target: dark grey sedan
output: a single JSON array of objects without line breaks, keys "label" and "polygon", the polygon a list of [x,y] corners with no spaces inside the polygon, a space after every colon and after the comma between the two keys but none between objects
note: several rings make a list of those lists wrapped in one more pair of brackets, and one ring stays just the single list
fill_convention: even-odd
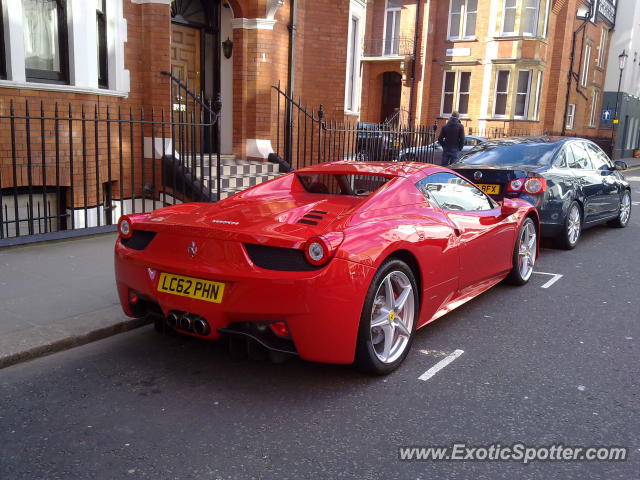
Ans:
[{"label": "dark grey sedan", "polygon": [[[401,150],[398,157],[398,161],[416,161],[433,163],[439,165],[443,164],[442,163],[443,148],[436,142],[426,146],[412,147]],[[461,153],[465,153],[486,140],[486,138],[469,135],[465,137],[465,144]]]},{"label": "dark grey sedan", "polygon": [[613,162],[596,144],[586,139],[558,137],[519,137],[488,141],[474,147],[449,167],[477,184],[483,191],[498,201],[503,198],[521,198],[536,206],[540,215],[542,235],[555,238],[562,248],[570,249],[575,247],[584,228],[607,221],[611,226],[624,227],[628,224],[631,212],[631,196],[630,185],[618,171],[626,169],[626,163],[619,161]]}]

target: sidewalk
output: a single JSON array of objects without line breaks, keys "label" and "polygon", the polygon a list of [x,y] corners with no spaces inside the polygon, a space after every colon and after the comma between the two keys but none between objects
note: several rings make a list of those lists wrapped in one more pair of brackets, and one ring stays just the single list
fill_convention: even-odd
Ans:
[{"label": "sidewalk", "polygon": [[115,288],[113,261],[113,248],[117,234],[104,235],[0,249],[0,368],[43,355],[91,342],[145,324],[145,320],[130,319],[122,313]]},{"label": "sidewalk", "polygon": [[640,167],[640,158],[636,158],[628,157],[630,158],[625,158],[619,159],[627,163],[628,169],[636,168]]}]

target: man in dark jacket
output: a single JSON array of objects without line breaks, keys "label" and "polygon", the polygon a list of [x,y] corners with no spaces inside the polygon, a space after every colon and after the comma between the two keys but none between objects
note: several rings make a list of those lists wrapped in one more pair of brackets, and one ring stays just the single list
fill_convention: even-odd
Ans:
[{"label": "man in dark jacket", "polygon": [[445,166],[452,164],[458,159],[460,152],[463,148],[465,141],[464,127],[459,120],[459,115],[457,111],[453,111],[449,120],[442,128],[439,135],[438,142],[443,147],[442,165]]}]

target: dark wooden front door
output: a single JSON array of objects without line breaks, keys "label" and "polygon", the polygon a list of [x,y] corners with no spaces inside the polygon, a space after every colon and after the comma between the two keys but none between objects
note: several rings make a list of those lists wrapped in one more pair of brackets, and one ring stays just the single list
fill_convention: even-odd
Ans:
[{"label": "dark wooden front door", "polygon": [[401,101],[402,82],[402,78],[400,74],[396,72],[384,72],[383,77],[382,100],[380,121],[383,122],[394,115],[399,110]]}]

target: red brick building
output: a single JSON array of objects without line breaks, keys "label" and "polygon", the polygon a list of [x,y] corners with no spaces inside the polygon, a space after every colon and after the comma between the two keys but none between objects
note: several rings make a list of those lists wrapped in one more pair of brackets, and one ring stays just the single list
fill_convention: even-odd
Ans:
[{"label": "red brick building", "polygon": [[[367,29],[364,42],[362,120],[380,123],[398,108],[405,119],[425,125],[446,121],[452,111],[458,110],[466,127],[489,135],[493,129],[518,134],[562,133],[566,115],[568,134],[596,137],[601,134],[597,129],[602,100],[601,94],[608,55],[609,35],[615,20],[615,6],[608,0],[446,0],[440,1],[410,0],[371,0],[367,6]],[[585,22],[577,17],[579,9],[581,14],[590,10],[591,14]],[[570,88],[568,82],[570,69],[573,73]]]},{"label": "red brick building", "polygon": [[[163,202],[160,157],[178,143],[158,122],[163,113],[166,121],[174,115],[177,123],[185,114],[185,93],[160,72],[171,72],[206,101],[213,101],[221,93],[220,148],[227,165],[235,159],[263,159],[275,148],[278,111],[277,96],[272,86],[277,84],[316,109],[322,103],[328,117],[343,118],[357,114],[356,104],[360,93],[360,48],[365,16],[365,0],[0,0],[0,122],[0,236],[15,235],[24,209],[35,210],[33,186],[43,191],[38,205],[45,213],[29,212],[30,219],[55,217],[54,225],[33,227],[31,219],[22,226],[33,234],[57,229],[66,215],[66,229],[109,224],[122,212],[146,208],[146,201]],[[120,124],[120,133],[112,119],[135,120],[134,126]],[[193,140],[197,149],[205,140]],[[180,151],[185,162],[191,157]],[[152,113],[157,124],[149,124]]]}]

